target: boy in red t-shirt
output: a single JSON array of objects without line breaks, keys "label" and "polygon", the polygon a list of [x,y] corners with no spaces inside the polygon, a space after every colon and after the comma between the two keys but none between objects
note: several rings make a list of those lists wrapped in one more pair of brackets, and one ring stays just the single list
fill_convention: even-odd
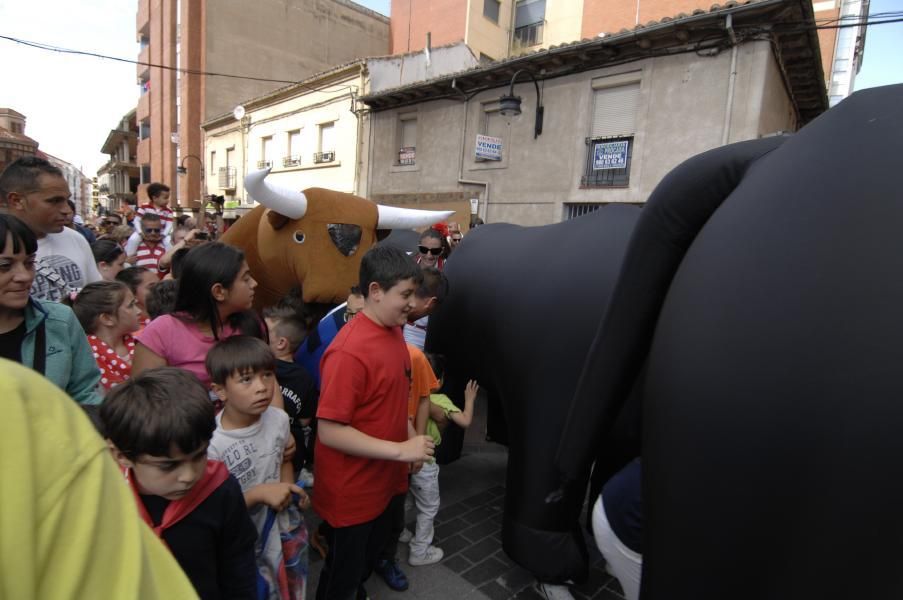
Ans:
[{"label": "boy in red t-shirt", "polygon": [[360,271],[360,287],[366,303],[360,314],[342,328],[325,353],[321,363],[321,392],[317,415],[319,428],[315,452],[316,492],[313,496],[314,509],[331,527],[328,533],[329,548],[321,574],[316,597],[320,600],[329,600],[367,597],[362,585],[371,572],[388,536],[391,520],[387,509],[392,498],[407,491],[409,466],[401,463],[422,463],[434,454],[434,442],[426,435],[417,435],[407,416],[411,371],[411,363],[401,330],[413,305],[413,295],[420,277],[420,270],[402,250],[390,247],[374,247],[363,256]]}]

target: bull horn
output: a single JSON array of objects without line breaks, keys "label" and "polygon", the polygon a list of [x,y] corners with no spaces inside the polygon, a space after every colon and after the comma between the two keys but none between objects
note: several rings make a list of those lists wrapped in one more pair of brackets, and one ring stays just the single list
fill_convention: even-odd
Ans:
[{"label": "bull horn", "polygon": [[379,215],[377,229],[408,229],[426,226],[434,224],[444,220],[454,214],[454,211],[434,211],[404,208],[382,205],[378,205]]},{"label": "bull horn", "polygon": [[268,183],[265,180],[270,171],[270,167],[247,174],[244,178],[244,188],[251,197],[262,205],[290,219],[300,219],[305,215],[307,208],[307,199],[303,192],[288,189]]}]

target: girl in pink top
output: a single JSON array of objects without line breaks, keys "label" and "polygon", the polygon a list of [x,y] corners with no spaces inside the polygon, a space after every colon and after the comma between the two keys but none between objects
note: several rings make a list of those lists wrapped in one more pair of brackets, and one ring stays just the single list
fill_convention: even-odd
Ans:
[{"label": "girl in pink top", "polygon": [[126,285],[117,281],[101,281],[88,284],[79,292],[73,304],[72,309],[86,333],[96,361],[101,373],[101,384],[106,391],[130,378],[132,361],[135,345],[132,335],[139,327],[139,316],[141,312],[134,295]]},{"label": "girl in pink top", "polygon": [[193,248],[185,257],[180,278],[174,312],[154,319],[138,336],[132,372],[136,375],[147,369],[163,366],[180,367],[192,373],[208,388],[210,381],[205,369],[205,360],[208,352],[217,341],[239,333],[264,338],[260,321],[251,310],[256,282],[252,277],[242,250],[220,243],[209,243]]}]

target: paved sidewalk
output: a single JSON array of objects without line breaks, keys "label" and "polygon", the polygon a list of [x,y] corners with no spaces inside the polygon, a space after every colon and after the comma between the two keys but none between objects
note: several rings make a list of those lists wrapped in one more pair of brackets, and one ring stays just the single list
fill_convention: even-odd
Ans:
[{"label": "paved sidewalk", "polygon": [[[501,529],[507,452],[503,447],[483,442],[480,438],[481,425],[478,410],[477,420],[467,433],[462,459],[441,467],[440,480],[442,507],[437,515],[435,544],[444,550],[445,558],[436,565],[412,567],[407,564],[408,544],[399,544],[398,558],[411,583],[406,592],[393,592],[376,573],[367,582],[368,593],[373,600],[493,600],[542,598],[533,589],[534,579],[528,572],[514,564],[501,549]],[[576,599],[623,600],[619,584],[604,571],[604,563],[593,543],[589,541],[591,568],[588,582],[570,588]],[[308,597],[314,597],[322,560],[312,549]],[[406,519],[412,529],[414,515],[410,511]],[[309,522],[311,529],[317,524]]]}]

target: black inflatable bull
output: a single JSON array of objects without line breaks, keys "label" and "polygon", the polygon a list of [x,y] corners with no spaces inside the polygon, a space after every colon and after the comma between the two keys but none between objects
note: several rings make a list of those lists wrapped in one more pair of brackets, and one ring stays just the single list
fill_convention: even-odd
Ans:
[{"label": "black inflatable bull", "polygon": [[857,92],[789,138],[772,138],[732,145],[694,157],[668,175],[650,199],[637,223],[616,288],[589,355],[557,457],[563,480],[577,483],[632,389],[642,389],[643,439],[644,565],[642,599],[903,598],[903,297],[903,85]]},{"label": "black inflatable bull", "polygon": [[[546,503],[550,481],[555,481],[554,454],[584,359],[614,283],[632,229],[640,210],[632,205],[609,206],[579,219],[542,227],[525,227],[503,224],[485,225],[469,233],[445,266],[451,292],[431,318],[426,349],[446,355],[446,387],[452,397],[460,396],[467,378],[474,378],[502,403],[508,426],[509,455],[503,533],[503,548],[516,561],[547,582],[581,578],[586,574],[587,553],[576,521],[583,501],[575,493],[559,504]],[[446,433],[444,445],[446,452],[454,437]],[[574,487],[586,486],[584,473]]]}]

